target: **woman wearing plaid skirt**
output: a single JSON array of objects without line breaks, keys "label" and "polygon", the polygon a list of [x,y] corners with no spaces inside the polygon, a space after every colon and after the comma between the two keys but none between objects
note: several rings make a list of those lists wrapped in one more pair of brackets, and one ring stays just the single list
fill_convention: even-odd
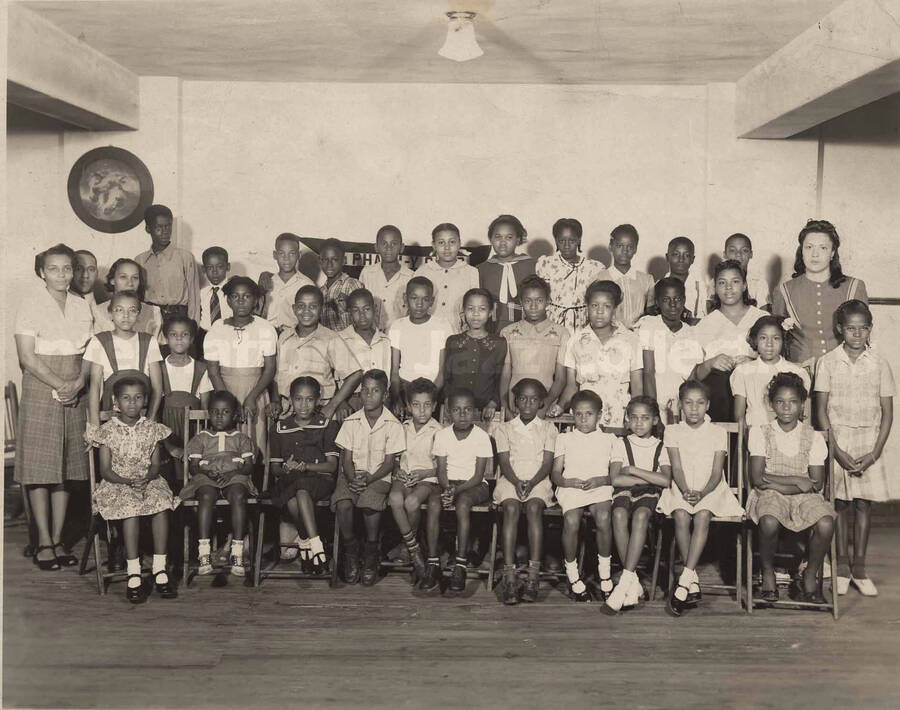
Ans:
[{"label": "woman wearing plaid skirt", "polygon": [[82,356],[91,334],[92,318],[88,302],[68,290],[73,277],[74,251],[60,243],[35,257],[35,274],[44,281],[40,288],[27,294],[17,316],[14,334],[20,366],[23,372],[15,464],[15,480],[26,488],[38,533],[38,542],[33,559],[40,570],[57,570],[77,563],[76,557],[65,553],[60,543],[69,496],[65,485],[67,481],[88,479],[88,463],[84,440],[87,404],[85,385],[88,375]]}]

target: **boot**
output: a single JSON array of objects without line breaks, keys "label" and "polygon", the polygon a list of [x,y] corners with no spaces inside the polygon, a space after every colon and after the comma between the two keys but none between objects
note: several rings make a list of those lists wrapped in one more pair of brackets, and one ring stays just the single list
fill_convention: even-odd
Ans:
[{"label": "boot", "polygon": [[375,584],[378,575],[380,551],[378,542],[366,542],[364,550],[364,558],[361,582],[362,586],[371,586]]},{"label": "boot", "polygon": [[344,578],[347,584],[357,584],[360,579],[360,569],[359,546],[358,540],[354,539],[346,542],[346,548],[344,558]]}]

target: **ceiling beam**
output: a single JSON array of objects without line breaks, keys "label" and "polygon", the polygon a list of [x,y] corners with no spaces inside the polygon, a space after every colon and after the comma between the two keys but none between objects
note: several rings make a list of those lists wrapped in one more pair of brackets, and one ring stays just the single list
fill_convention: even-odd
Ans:
[{"label": "ceiling beam", "polygon": [[7,99],[9,103],[49,116],[77,127],[93,130],[138,129],[139,101],[139,83],[138,76],[81,41],[73,37],[32,11],[16,3],[8,3],[8,42]]},{"label": "ceiling beam", "polygon": [[736,83],[736,132],[740,138],[787,138],[842,114],[900,90],[900,0],[848,0],[749,72]]}]

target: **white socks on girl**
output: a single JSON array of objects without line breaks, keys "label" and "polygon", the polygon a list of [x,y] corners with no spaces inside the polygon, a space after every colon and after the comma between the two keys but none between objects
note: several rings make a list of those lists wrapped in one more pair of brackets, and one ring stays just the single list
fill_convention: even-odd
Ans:
[{"label": "white socks on girl", "polygon": [[211,559],[211,551],[210,538],[199,539],[198,544],[198,552],[199,564],[198,575],[209,575],[213,570]]},{"label": "white socks on girl", "polygon": [[164,584],[169,581],[166,571],[166,562],[167,556],[164,554],[161,555],[153,554],[152,571],[155,584]]},{"label": "white socks on girl", "polygon": [[600,590],[608,595],[613,589],[613,584],[611,578],[611,556],[605,557],[598,555],[598,575],[600,579]]},{"label": "white socks on girl", "polygon": [[622,572],[619,582],[606,599],[606,605],[617,611],[624,606],[632,606],[638,603],[641,594],[643,590],[636,572],[625,569]]},{"label": "white socks on girl", "polygon": [[299,534],[298,534],[294,542],[298,545],[299,551],[299,557],[301,561],[306,561],[310,560],[313,554],[311,547],[311,539],[305,538],[301,538]]},{"label": "white socks on girl", "polygon": [[586,590],[585,584],[581,581],[577,561],[571,561],[565,560],[564,565],[567,578],[573,593],[578,594],[583,594]]},{"label": "white socks on girl", "polygon": [[230,554],[231,574],[235,576],[244,576],[245,572],[243,561],[243,557],[244,539],[233,539],[231,545]]},{"label": "white socks on girl", "polygon": [[126,571],[128,575],[127,584],[128,588],[136,588],[142,586],[140,559],[136,558],[137,559],[130,559],[126,560]]},{"label": "white socks on girl", "polygon": [[682,602],[687,600],[688,593],[694,592],[695,593],[700,591],[698,582],[699,580],[695,570],[685,567],[680,575],[677,587],[674,594],[675,598]]},{"label": "white socks on girl", "polygon": [[313,559],[318,554],[324,554],[324,546],[319,536],[315,536],[307,540],[309,559]]}]

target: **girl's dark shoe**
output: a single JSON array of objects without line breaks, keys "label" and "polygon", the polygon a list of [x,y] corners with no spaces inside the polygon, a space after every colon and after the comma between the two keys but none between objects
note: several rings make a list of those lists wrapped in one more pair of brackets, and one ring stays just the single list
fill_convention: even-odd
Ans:
[{"label": "girl's dark shoe", "polygon": [[423,591],[430,592],[439,588],[441,579],[441,568],[439,563],[429,562],[426,566],[425,574],[420,587]]},{"label": "girl's dark shoe", "polygon": [[147,592],[142,580],[141,575],[129,575],[128,578],[129,582],[133,578],[141,579],[141,583],[134,587],[127,587],[126,594],[127,600],[133,604],[139,604],[144,603],[147,599]]},{"label": "girl's dark shoe", "polygon": [[502,603],[509,606],[518,604],[520,600],[519,587],[519,583],[514,571],[510,574],[505,574],[502,583]]},{"label": "girl's dark shoe", "polygon": [[522,601],[530,603],[534,603],[538,601],[539,591],[539,578],[535,576],[529,575],[526,580],[522,589],[521,596]]},{"label": "girl's dark shoe", "polygon": [[[789,596],[791,600],[805,603],[824,603],[824,597],[822,597],[820,592],[808,593],[805,589],[801,580],[798,580],[793,583],[789,589]],[[823,601],[817,602],[814,599],[817,595]]]},{"label": "girl's dark shoe", "polygon": [[314,574],[323,574],[327,572],[328,568],[328,562],[326,554],[323,552],[319,552],[312,556],[311,560],[309,561],[310,571]]},{"label": "girl's dark shoe", "polygon": [[466,567],[461,564],[455,564],[454,563],[449,587],[449,591],[456,593],[460,593],[465,591],[466,583]]},{"label": "girl's dark shoe", "polygon": [[698,603],[702,600],[702,594],[701,590],[696,592],[689,592],[686,603],[690,605],[694,605]]},{"label": "girl's dark shoe", "polygon": [[54,553],[58,547],[63,553],[55,555],[61,567],[70,567],[78,564],[78,560],[76,556],[65,552],[63,546],[59,543],[52,545]]},{"label": "girl's dark shoe", "polygon": [[[55,553],[53,545],[41,545],[36,548],[32,558],[35,565],[42,571],[55,571],[61,568],[60,562]],[[44,560],[38,559],[38,553],[45,550],[49,550],[55,554],[52,558]]]},{"label": "girl's dark shoe", "polygon": [[360,576],[359,544],[357,540],[351,540],[346,543],[346,547],[344,561],[344,579],[347,584],[358,584]]},{"label": "girl's dark shoe", "polygon": [[378,542],[370,542],[366,541],[364,551],[364,558],[361,582],[362,586],[373,586],[377,580],[379,567],[379,559],[380,551]]},{"label": "girl's dark shoe", "polygon": [[666,611],[669,615],[677,618],[681,616],[688,605],[687,598],[683,601],[676,597],[676,593],[679,589],[683,589],[686,593],[689,591],[687,587],[679,584],[672,593],[667,601],[666,607]]},{"label": "girl's dark shoe", "polygon": [[[586,586],[581,578],[580,578],[569,585],[569,595],[575,602],[592,602],[592,597]],[[580,582],[584,587],[584,591],[580,592],[574,591],[574,586]]]},{"label": "girl's dark shoe", "polygon": [[156,592],[162,599],[172,599],[177,598],[178,595],[175,587],[169,578],[166,582],[160,583],[157,578],[161,574],[165,574],[165,572],[159,572],[154,575],[154,584]]}]

